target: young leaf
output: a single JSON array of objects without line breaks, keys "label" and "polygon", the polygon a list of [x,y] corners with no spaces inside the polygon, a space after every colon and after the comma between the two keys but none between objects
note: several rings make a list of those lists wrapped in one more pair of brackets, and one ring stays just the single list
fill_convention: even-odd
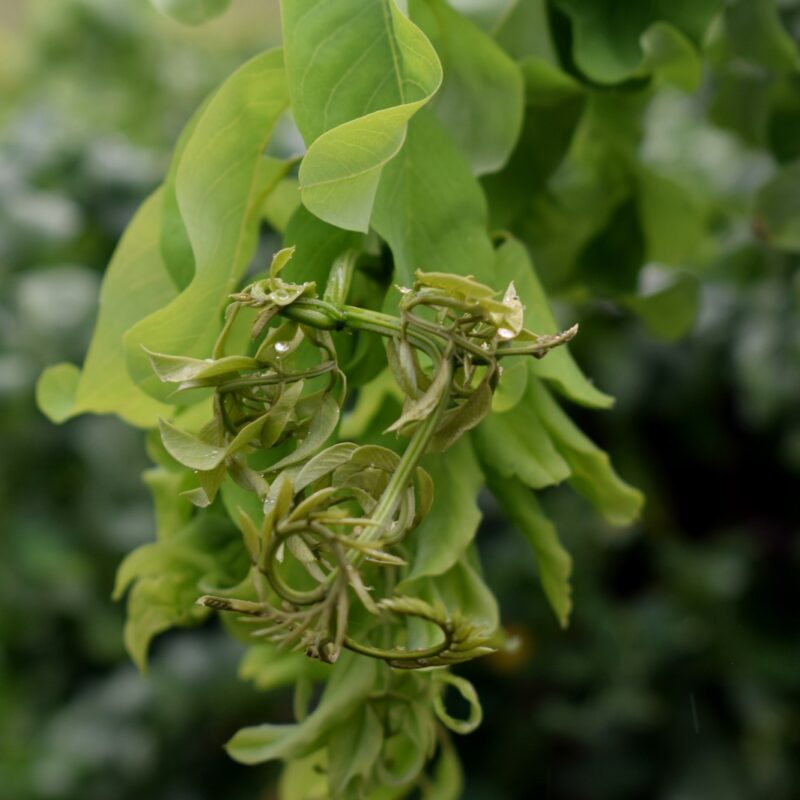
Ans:
[{"label": "young leaf", "polygon": [[251,357],[234,355],[216,359],[200,359],[157,353],[146,351],[154,370],[160,379],[165,382],[180,383],[185,381],[202,380],[228,375],[239,371],[257,369],[262,365]]},{"label": "young leaf", "polygon": [[166,449],[175,460],[187,467],[198,470],[212,470],[225,458],[225,446],[208,443],[176,427],[166,420],[160,419],[159,425],[162,441]]},{"label": "young leaf", "polygon": [[405,426],[413,422],[417,422],[426,418],[433,414],[442,401],[449,388],[452,369],[449,360],[442,359],[431,384],[425,392],[417,398],[407,401],[402,415],[390,426],[386,429],[386,433],[400,430]]},{"label": "young leaf", "polygon": [[324,743],[329,732],[357,711],[373,688],[378,672],[378,664],[373,660],[345,652],[338,661],[317,708],[300,723],[287,725],[275,725],[267,724],[240,729],[226,745],[227,752],[235,760],[245,764],[254,764],[276,759],[290,760],[310,754]]},{"label": "young leaf", "polygon": [[372,706],[364,704],[347,722],[332,732],[328,752],[328,772],[331,797],[347,797],[349,791],[354,783],[356,792],[360,786],[367,784],[374,770],[382,749],[384,740],[384,733],[381,722]]},{"label": "young leaf", "polygon": [[325,395],[318,409],[312,418],[308,433],[305,438],[295,451],[271,466],[270,471],[277,471],[298,463],[308,458],[324,445],[336,428],[339,418],[339,407],[331,395]]}]

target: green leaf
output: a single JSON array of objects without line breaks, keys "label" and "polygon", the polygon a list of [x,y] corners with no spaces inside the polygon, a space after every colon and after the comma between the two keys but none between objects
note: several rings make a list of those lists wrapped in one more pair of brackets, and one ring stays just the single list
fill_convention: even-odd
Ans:
[{"label": "green leaf", "polygon": [[[440,721],[449,729],[460,734],[467,734],[473,732],[481,723],[483,714],[479,699],[473,685],[468,681],[447,671],[437,671],[434,679],[444,685],[442,692],[435,694],[433,698],[433,706],[436,714]],[[457,690],[469,706],[469,714],[467,719],[456,719],[446,710],[443,699],[444,690],[447,686],[451,686]]]},{"label": "green leaf", "polygon": [[310,457],[322,447],[335,430],[339,420],[339,407],[331,395],[325,395],[319,407],[315,412],[312,418],[308,433],[296,450],[271,466],[270,471],[277,471],[298,463]]},{"label": "green leaf", "polygon": [[655,0],[649,3],[619,3],[614,0],[556,0],[556,4],[571,17],[573,29],[572,53],[577,66],[595,81],[606,84],[624,81],[639,72],[645,59],[645,46],[643,35],[654,22],[669,22],[681,35],[696,43],[700,42],[712,17],[720,5],[719,0]]},{"label": "green leaf", "polygon": [[429,100],[441,83],[441,65],[434,49],[419,29],[398,10],[393,0],[328,0],[324,3],[307,0],[284,0],[281,4],[287,74],[295,119],[309,148],[298,172],[302,202],[313,214],[338,227],[366,232],[383,166],[402,148],[408,120]]},{"label": "green leaf", "polygon": [[198,470],[212,470],[225,458],[226,449],[223,445],[210,443],[180,429],[165,419],[160,419],[159,424],[160,434],[165,448],[175,460],[187,467]]},{"label": "green leaf", "polygon": [[198,122],[203,115],[210,100],[211,94],[194,113],[184,128],[176,144],[163,186],[162,213],[160,247],[164,263],[177,288],[181,291],[187,287],[194,275],[195,265],[192,248],[179,206],[176,189],[176,179],[179,165],[187,144],[193,136]]},{"label": "green leaf", "polygon": [[540,488],[559,483],[570,476],[570,467],[557,448],[553,440],[541,423],[534,405],[536,378],[530,374],[522,400],[507,412],[490,414],[473,433],[472,437],[481,461],[487,464],[492,470],[505,478],[517,478],[531,488]]},{"label": "green leaf", "polygon": [[344,652],[332,670],[331,677],[323,693],[317,708],[300,723],[287,725],[266,724],[240,729],[226,745],[227,752],[235,760],[245,764],[254,764],[277,759],[290,760],[310,754],[323,745],[329,732],[358,710],[372,689],[380,666],[371,659]]},{"label": "green leaf", "polygon": [[[553,316],[547,297],[524,245],[509,236],[496,251],[495,273],[498,281],[504,283],[513,281],[525,308],[525,327],[539,334],[553,334],[561,329]],[[597,389],[586,377],[575,362],[566,346],[563,345],[551,351],[541,360],[530,360],[530,369],[533,375],[548,381],[564,396],[574,401],[591,407],[606,408],[613,404],[613,398]]]},{"label": "green leaf", "polygon": [[761,189],[756,198],[755,211],[756,229],[765,241],[771,246],[794,253],[800,252],[800,192],[797,188],[800,184],[800,160],[781,168],[769,182]]},{"label": "green leaf", "polygon": [[529,372],[529,364],[527,359],[521,358],[508,358],[502,365],[502,371],[498,386],[492,397],[491,410],[497,413],[502,413],[511,409],[519,403],[523,396],[527,384]]},{"label": "green leaf", "polygon": [[243,370],[258,369],[262,365],[254,359],[247,356],[232,355],[218,359],[201,359],[156,353],[146,351],[154,370],[160,379],[165,382],[180,383],[185,381],[202,380],[224,376]]},{"label": "green leaf", "polygon": [[684,267],[697,260],[705,232],[707,221],[707,211],[697,192],[670,178],[641,165],[637,172],[637,203],[645,240],[647,261]]},{"label": "green leaf", "polygon": [[542,587],[546,596],[562,627],[567,626],[572,606],[570,578],[572,563],[570,556],[560,543],[555,526],[545,517],[533,493],[518,480],[504,478],[488,472],[488,485],[504,513],[528,540],[533,550]]},{"label": "green leaf", "polygon": [[151,0],[152,5],[162,13],[186,25],[199,25],[221,14],[228,8],[231,0]]},{"label": "green leaf", "polygon": [[410,286],[417,269],[472,275],[481,283],[493,285],[493,252],[487,232],[487,212],[484,196],[465,159],[436,118],[424,109],[409,124],[406,145],[398,156],[385,169],[376,200],[372,224],[391,247],[395,265],[394,283]]},{"label": "green leaf", "polygon": [[437,369],[433,380],[427,390],[417,398],[407,399],[402,414],[392,425],[387,428],[386,433],[400,430],[405,426],[411,423],[420,421],[429,417],[438,408],[449,389],[452,373],[452,369],[448,359],[442,359]]},{"label": "green leaf", "polygon": [[49,367],[44,370],[36,385],[36,402],[41,411],[54,423],[59,424],[73,416],[77,393],[81,375],[80,370],[75,365],[68,363],[61,363]]},{"label": "green leaf", "polygon": [[383,746],[384,734],[381,722],[372,706],[365,704],[347,720],[347,722],[332,731],[328,748],[328,774],[331,797],[347,797],[348,790],[364,786],[368,781],[377,763]]},{"label": "green leaf", "polygon": [[284,270],[285,280],[297,282],[314,281],[318,287],[326,286],[331,266],[335,259],[343,252],[351,248],[359,250],[364,239],[363,235],[337,228],[312,215],[304,206],[299,206],[289,221],[284,239],[285,243],[295,246],[296,255]]},{"label": "green leaf", "polygon": [[329,474],[339,466],[349,461],[359,446],[348,442],[341,442],[328,448],[307,462],[297,476],[294,482],[295,491],[298,492],[322,477]]},{"label": "green leaf", "polygon": [[623,304],[638,314],[652,333],[659,337],[668,341],[676,341],[690,332],[698,315],[700,304],[700,288],[698,278],[688,273],[677,273],[670,276],[666,284],[646,294],[624,296],[622,300]]},{"label": "green leaf", "polygon": [[434,500],[430,511],[417,529],[409,536],[408,541],[414,548],[414,554],[407,580],[411,581],[422,576],[442,574],[453,566],[475,536],[481,517],[476,500],[483,481],[483,476],[468,438],[463,438],[445,453],[432,455],[423,459],[423,465],[433,479],[434,487]]},{"label": "green leaf", "polygon": [[797,43],[783,25],[781,19],[779,4],[770,0],[760,0],[756,3],[745,0],[734,0],[726,3],[724,19],[725,29],[737,58],[741,58],[778,72],[796,72],[800,67],[800,54]]},{"label": "green leaf", "polygon": [[533,379],[529,384],[530,402],[555,446],[568,465],[571,473],[569,480],[572,486],[595,506],[612,525],[627,525],[637,517],[643,504],[643,497],[641,493],[619,478],[611,465],[609,457],[581,432],[558,405],[542,383]]},{"label": "green leaf", "polygon": [[118,245],[105,275],[100,294],[98,318],[84,365],[78,377],[68,365],[52,366],[41,376],[37,394],[43,412],[57,423],[83,412],[115,413],[130,424],[142,427],[154,427],[159,417],[169,413],[169,407],[155,401],[146,395],[133,383],[126,369],[123,335],[129,327],[153,311],[164,306],[176,296],[175,287],[163,264],[159,246],[161,194],[157,191],[147,199],[132,220]]},{"label": "green leaf", "polygon": [[443,63],[444,80],[430,105],[469,162],[473,172],[478,175],[497,171],[507,161],[521,129],[524,103],[523,81],[519,68],[495,41],[469,20],[451,8],[442,0],[412,0],[409,4],[410,15],[431,41]]},{"label": "green leaf", "polygon": [[234,586],[241,582],[249,566],[240,537],[227,521],[210,514],[195,518],[167,539],[143,546],[132,552],[120,565],[114,596],[119,596],[131,582],[135,582],[129,596],[127,621],[124,633],[125,645],[138,667],[144,671],[150,642],[155,635],[171,627],[195,624],[207,616],[207,610],[195,604],[202,592],[201,585]]},{"label": "green leaf", "polygon": [[652,74],[654,83],[661,83],[673,85],[687,92],[695,91],[699,86],[702,75],[702,61],[695,45],[674,26],[663,22],[655,22],[643,33],[640,40],[643,57],[636,75],[644,75]]},{"label": "green leaf", "polygon": [[164,401],[171,391],[153,375],[142,345],[151,351],[203,357],[210,353],[222,320],[222,310],[229,300],[226,295],[249,261],[254,246],[264,194],[281,179],[289,163],[263,159],[263,149],[288,101],[281,51],[273,50],[256,57],[235,72],[208,102],[183,150],[174,181],[181,214],[194,255],[195,269],[190,285],[175,299],[131,328],[125,337],[130,372],[147,392]]},{"label": "green leaf", "polygon": [[277,646],[272,644],[256,644],[248,647],[240,663],[238,673],[240,679],[251,682],[259,691],[266,691],[293,684],[299,676],[310,672],[309,667],[315,667],[314,663],[301,653],[293,653],[279,650]]},{"label": "green leaf", "polygon": [[458,800],[462,796],[464,780],[457,752],[449,739],[444,739],[441,744],[441,752],[435,766],[431,782],[423,788],[423,800]]},{"label": "green leaf", "polygon": [[495,38],[507,53],[516,60],[532,57],[554,64],[558,64],[558,58],[551,34],[546,0],[506,0],[508,7],[492,27]]}]

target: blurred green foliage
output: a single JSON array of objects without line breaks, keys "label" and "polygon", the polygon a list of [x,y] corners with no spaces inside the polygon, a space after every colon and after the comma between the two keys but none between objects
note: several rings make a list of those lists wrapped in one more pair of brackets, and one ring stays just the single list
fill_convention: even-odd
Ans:
[{"label": "blurred green foliage", "polygon": [[[465,765],[467,798],[520,798],[538,794],[551,800],[795,798],[800,790],[800,622],[798,513],[793,492],[800,469],[800,307],[797,160],[800,155],[800,94],[796,42],[800,36],[800,4],[739,1],[716,17],[706,38],[700,90],[662,89],[641,99],[647,104],[644,131],[614,130],[613,136],[643,135],[630,156],[602,165],[598,184],[564,168],[551,180],[565,153],[544,153],[531,174],[532,185],[559,192],[564,203],[591,203],[585,229],[538,230],[537,241],[559,244],[567,231],[588,255],[582,260],[552,248],[539,254],[551,288],[561,290],[563,322],[579,316],[583,328],[573,352],[598,385],[619,399],[614,412],[577,417],[649,498],[644,520],[634,532],[605,531],[590,510],[560,489],[546,491],[542,504],[557,523],[575,564],[573,620],[564,634],[539,595],[525,543],[504,529],[488,500],[481,543],[489,581],[520,641],[520,649],[466,669],[484,699],[485,726],[459,743]],[[12,101],[0,113],[0,703],[0,799],[256,797],[275,784],[272,771],[247,769],[230,763],[217,744],[244,723],[290,713],[259,700],[234,677],[240,650],[212,627],[168,636],[156,646],[150,677],[141,679],[122,654],[122,611],[109,600],[117,561],[151,534],[150,502],[137,476],[146,463],[138,436],[111,419],[83,418],[54,429],[33,408],[33,381],[45,363],[81,359],[91,327],[100,271],[139,200],[157,183],[180,127],[207,91],[278,28],[275,23],[234,16],[190,36],[139,3],[68,0],[40,4],[26,29],[2,36],[10,56],[0,68],[0,85]],[[637,80],[637,65],[624,48],[613,60],[599,51],[576,67],[596,80]],[[587,3],[563,0],[549,10],[557,46],[568,50],[567,21],[580,21]],[[580,99],[567,90],[550,108],[553,122],[571,132]],[[670,237],[647,229],[647,213],[675,215]],[[586,139],[604,135],[600,108]],[[502,174],[485,179],[487,192],[502,186]],[[645,241],[651,258],[637,278]],[[612,282],[596,264],[614,265]],[[515,222],[513,206],[501,224]],[[580,287],[593,281],[591,299]]]}]

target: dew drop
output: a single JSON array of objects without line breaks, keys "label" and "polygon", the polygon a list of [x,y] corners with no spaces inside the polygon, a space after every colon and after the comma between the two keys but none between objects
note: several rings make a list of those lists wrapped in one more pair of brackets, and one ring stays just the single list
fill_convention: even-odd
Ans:
[{"label": "dew drop", "polygon": [[497,330],[497,334],[500,338],[508,340],[508,339],[512,339],[516,336],[512,330],[505,328],[501,328]]},{"label": "dew drop", "polygon": [[284,353],[289,350],[289,344],[285,342],[279,342],[275,344],[274,348],[277,352]]}]

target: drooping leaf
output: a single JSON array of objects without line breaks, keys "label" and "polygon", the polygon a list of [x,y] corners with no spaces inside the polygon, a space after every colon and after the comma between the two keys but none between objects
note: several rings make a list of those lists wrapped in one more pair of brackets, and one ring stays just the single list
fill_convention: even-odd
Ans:
[{"label": "drooping leaf", "polygon": [[144,394],[133,382],[127,372],[123,339],[125,332],[140,319],[170,302],[176,296],[176,289],[162,262],[159,245],[159,216],[161,201],[160,191],[147,199],[129,225],[116,250],[106,273],[100,293],[100,311],[84,366],[79,375],[66,365],[57,365],[46,370],[39,379],[37,398],[44,413],[59,422],[81,413],[114,413],[131,424],[143,427],[155,426],[158,417],[169,413],[169,408]]},{"label": "drooping leaf", "polygon": [[[496,251],[495,273],[499,281],[505,282],[513,280],[525,309],[525,328],[540,334],[552,334],[558,331],[559,327],[551,311],[547,297],[525,248],[518,240],[508,237]],[[585,376],[575,362],[566,346],[562,345],[549,352],[543,359],[530,361],[530,369],[533,374],[551,383],[562,394],[572,400],[593,407],[606,408],[613,404],[613,398],[597,389]]]},{"label": "drooping leaf", "polygon": [[282,176],[289,164],[262,158],[263,149],[288,101],[281,50],[272,50],[253,59],[234,73],[209,101],[184,149],[175,178],[176,192],[181,215],[194,254],[195,272],[190,284],[175,300],[135,325],[125,336],[129,370],[139,384],[154,396],[165,399],[171,390],[154,377],[142,345],[152,351],[198,357],[207,357],[221,325],[221,314],[233,281],[240,276],[252,253],[264,195]]},{"label": "drooping leaf", "polygon": [[226,449],[222,444],[214,444],[206,441],[177,427],[165,419],[160,419],[159,426],[162,440],[167,451],[181,464],[192,469],[201,470],[210,470],[216,467],[225,457]]},{"label": "drooping leaf", "polygon": [[571,557],[561,544],[555,527],[543,513],[533,492],[517,480],[498,476],[488,472],[488,485],[504,513],[528,540],[534,552],[539,577],[545,594],[562,627],[566,627],[572,607],[570,577],[572,566]]},{"label": "drooping leaf", "polygon": [[440,575],[457,562],[461,554],[473,539],[481,518],[476,499],[483,480],[483,476],[469,440],[463,437],[449,451],[429,456],[422,463],[433,479],[434,488],[434,499],[430,512],[420,525],[409,537],[409,543],[414,546],[414,554],[408,579],[412,580],[425,575]]},{"label": "drooping leaf", "polygon": [[375,769],[384,741],[384,732],[380,720],[372,706],[365,704],[350,717],[347,721],[332,732],[328,752],[328,782],[331,795],[335,797],[345,797],[357,791],[366,784]]},{"label": "drooping leaf", "polygon": [[308,755],[323,744],[328,733],[344,720],[357,711],[371,691],[380,667],[374,660],[344,652],[339,660],[323,693],[317,708],[300,723],[287,725],[276,725],[266,724],[240,729],[226,745],[226,750],[233,759],[245,764],[254,764],[277,759],[289,760]]},{"label": "drooping leaf", "polygon": [[529,487],[540,488],[559,483],[570,476],[570,467],[556,446],[552,438],[542,424],[532,403],[535,393],[535,385],[539,381],[532,374],[528,379],[525,390],[519,403],[507,411],[489,415],[473,433],[472,437],[479,456],[494,472],[505,478],[516,478]]},{"label": "drooping leaf", "polygon": [[529,383],[530,402],[555,446],[568,465],[571,473],[569,479],[572,486],[595,506],[612,525],[627,525],[637,517],[643,504],[643,495],[618,477],[612,466],[608,455],[586,437],[559,406],[541,382],[534,380]]},{"label": "drooping leaf", "polygon": [[133,583],[128,602],[128,616],[124,634],[126,647],[140,669],[145,670],[147,654],[152,637],[171,627],[195,624],[207,616],[208,610],[196,605],[196,600],[203,593],[201,585],[233,586],[239,583],[247,572],[248,564],[238,533],[218,517],[206,515],[195,518],[168,538],[133,551],[120,565],[115,594],[118,598],[129,584]]}]

